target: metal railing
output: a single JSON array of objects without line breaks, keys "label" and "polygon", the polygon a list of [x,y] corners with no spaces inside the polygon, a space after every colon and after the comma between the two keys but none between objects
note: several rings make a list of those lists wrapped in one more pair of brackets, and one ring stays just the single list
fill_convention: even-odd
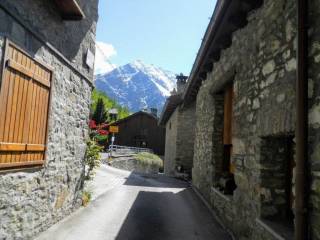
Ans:
[{"label": "metal railing", "polygon": [[153,151],[151,149],[147,148],[132,147],[126,146],[114,145],[110,145],[108,149],[109,152],[117,152],[117,151],[121,152],[125,151],[138,153],[139,152],[146,152],[153,153]]}]

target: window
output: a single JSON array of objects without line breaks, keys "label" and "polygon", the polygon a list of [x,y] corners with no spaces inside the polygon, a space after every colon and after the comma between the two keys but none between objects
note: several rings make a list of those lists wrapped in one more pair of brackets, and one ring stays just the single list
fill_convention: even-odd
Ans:
[{"label": "window", "polygon": [[49,103],[52,72],[38,62],[34,60],[11,42],[7,41],[5,52],[4,66],[0,91],[0,169],[42,165],[44,161],[45,155],[47,132]]},{"label": "window", "polygon": [[283,135],[279,136],[262,137],[261,152],[261,194],[261,218],[275,222],[288,224],[293,226],[293,217],[294,219],[293,208],[294,196],[292,191],[293,187],[293,169],[295,165],[294,158],[294,147],[293,136],[287,135]]},{"label": "window", "polygon": [[236,187],[234,179],[234,172],[235,168],[231,160],[232,154],[232,135],[233,101],[233,95],[234,97],[233,89],[233,85],[229,85],[225,90],[223,94],[223,137],[223,154],[221,168],[221,176],[219,180],[219,187],[221,191],[226,194],[232,194]]},{"label": "window", "polygon": [[223,171],[225,172],[234,173],[234,169],[232,164],[231,166],[232,143],[232,120],[233,100],[233,86],[231,85],[225,90],[224,95],[224,109],[223,130],[223,140],[224,154]]}]

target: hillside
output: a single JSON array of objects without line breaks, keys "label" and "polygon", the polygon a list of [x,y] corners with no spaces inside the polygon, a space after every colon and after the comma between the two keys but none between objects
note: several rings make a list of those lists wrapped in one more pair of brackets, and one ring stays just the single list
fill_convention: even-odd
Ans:
[{"label": "hillside", "polygon": [[97,102],[99,98],[103,99],[104,104],[107,110],[108,109],[114,108],[118,109],[119,114],[118,117],[120,119],[124,118],[130,115],[130,114],[129,110],[125,107],[123,107],[121,106],[109,97],[103,92],[100,91],[96,89],[94,89],[92,93],[92,97],[91,112],[92,113],[94,112],[96,108]]}]

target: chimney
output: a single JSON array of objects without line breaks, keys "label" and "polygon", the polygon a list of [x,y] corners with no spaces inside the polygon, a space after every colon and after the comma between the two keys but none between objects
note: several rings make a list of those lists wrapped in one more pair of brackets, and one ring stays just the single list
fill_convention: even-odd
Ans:
[{"label": "chimney", "polygon": [[183,75],[184,74],[180,73],[181,74],[176,76],[177,82],[177,93],[179,94],[183,92],[187,81],[188,77]]},{"label": "chimney", "polygon": [[153,116],[157,117],[157,108],[151,108],[150,111]]}]

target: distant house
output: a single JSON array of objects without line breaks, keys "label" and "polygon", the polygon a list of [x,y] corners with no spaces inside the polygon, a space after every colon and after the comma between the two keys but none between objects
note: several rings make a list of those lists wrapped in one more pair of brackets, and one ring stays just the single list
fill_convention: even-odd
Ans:
[{"label": "distant house", "polygon": [[112,124],[119,127],[119,133],[115,134],[115,140],[114,144],[119,145],[134,147],[138,147],[149,148],[153,150],[156,154],[160,155],[164,155],[165,135],[165,128],[158,126],[158,119],[155,114],[147,113],[149,112],[140,111],[131,115]]},{"label": "distant house", "polygon": [[75,209],[81,206],[84,164],[84,158],[88,136],[88,127],[91,92],[93,88],[93,71],[95,48],[95,35],[98,16],[98,0],[89,1],[83,0],[45,1],[33,0],[23,1],[1,0],[0,5],[0,146],[0,239],[32,239],[39,233],[69,214]]},{"label": "distant house", "polygon": [[160,117],[159,122],[159,126],[165,126],[166,132],[164,163],[164,173],[171,176],[177,176],[181,173],[187,173],[190,177],[193,165],[194,142],[195,130],[196,113],[195,104],[191,104],[187,106],[182,106],[182,95],[185,88],[187,77],[185,76],[181,75],[177,77],[177,91],[174,91],[171,96],[167,98],[166,102]]}]

